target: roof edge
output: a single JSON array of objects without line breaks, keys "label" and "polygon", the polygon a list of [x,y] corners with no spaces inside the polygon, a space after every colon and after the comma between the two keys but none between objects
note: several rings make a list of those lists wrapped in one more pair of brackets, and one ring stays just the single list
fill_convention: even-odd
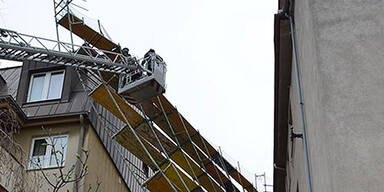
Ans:
[{"label": "roof edge", "polygon": [[17,65],[19,66],[6,67],[2,68],[1,66],[0,69],[1,70],[7,70],[15,68],[20,68],[23,66],[21,65]]},{"label": "roof edge", "polygon": [[274,34],[275,63],[274,103],[274,148],[273,171],[273,180],[274,190],[279,191],[285,191],[286,173],[285,169],[286,165],[287,155],[288,129],[288,117],[289,95],[289,88],[291,76],[292,52],[292,44],[290,36],[289,21],[284,12],[275,13]]}]

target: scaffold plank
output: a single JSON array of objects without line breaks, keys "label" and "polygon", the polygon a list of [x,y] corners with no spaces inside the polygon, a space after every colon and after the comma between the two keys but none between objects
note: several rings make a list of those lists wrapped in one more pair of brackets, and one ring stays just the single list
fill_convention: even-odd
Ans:
[{"label": "scaffold plank", "polygon": [[[213,189],[211,184],[209,180],[207,182],[208,177],[202,175],[206,174],[199,165],[194,162],[190,157],[186,155],[179,149],[178,149],[176,145],[171,146],[167,148],[169,149],[175,149],[171,152],[167,152],[170,157],[170,159],[186,172],[189,176],[198,180],[199,182],[202,181],[201,186],[206,189]],[[149,130],[144,131],[140,131],[148,128],[147,126],[141,125],[136,129],[138,134],[143,137],[147,141],[151,143],[151,145],[156,147],[159,152],[161,149],[158,143],[154,138],[153,133],[148,133]],[[130,139],[126,137],[121,139],[121,135],[125,133],[129,128],[125,128],[117,135],[120,137],[115,137],[119,143],[130,150],[137,151],[137,149],[132,149],[133,145],[125,140]],[[159,138],[161,138],[163,146],[167,143],[170,145],[170,141],[159,132],[155,132]],[[213,183],[215,188],[220,188],[217,183]],[[140,158],[142,158],[145,154],[139,152]],[[218,192],[223,190],[218,189],[217,192]],[[154,158],[157,159],[156,156],[153,155]],[[144,160],[148,162],[148,159]],[[218,182],[219,180],[215,181]]]},{"label": "scaffold plank", "polygon": [[[149,133],[149,128],[143,124],[144,118],[139,114],[117,94],[110,88],[104,85],[101,85],[91,93],[91,97],[121,120],[125,119],[121,114],[111,97],[105,97],[110,92],[123,113],[129,122],[133,127],[138,128],[139,135],[145,140],[144,144],[157,163],[165,162],[166,159],[159,153],[160,149],[157,142],[153,138],[153,134]],[[194,161],[205,164],[209,164],[206,162],[201,162],[194,149],[192,144],[189,140],[182,123],[176,111],[175,113],[170,113],[176,109],[163,97],[161,101],[165,103],[164,107],[170,114],[168,117],[173,129],[177,131],[177,138],[183,142],[182,148]],[[129,129],[125,128],[116,136],[116,140],[144,162],[154,168],[155,166],[150,160],[140,146]],[[171,155],[171,159],[173,160],[187,173],[192,177],[194,171],[196,175],[203,175],[204,171],[188,157],[184,158],[181,151],[177,151]],[[199,155],[208,161],[207,157],[215,155],[217,157],[218,153],[204,138],[199,135],[192,137],[192,141],[197,145],[200,151]],[[253,190],[252,184],[246,179],[235,169],[231,169],[229,172],[232,177],[245,188],[249,191]],[[164,117],[156,119],[155,122],[170,138],[174,138]],[[175,150],[175,145],[159,132],[156,132],[164,144],[168,143],[168,148],[167,153]],[[223,175],[214,170],[211,169],[207,171],[217,183],[221,183],[219,177]],[[207,189],[212,188],[212,184],[206,182],[210,182],[208,176],[206,176],[207,181],[204,176],[198,179],[202,178],[202,186]],[[192,131],[193,127],[190,126],[188,132],[194,133],[194,135],[199,134],[197,131]],[[220,167],[225,170],[222,164],[217,162]],[[190,124],[185,120],[184,123],[185,126]],[[188,162],[192,166],[193,171],[189,167]],[[206,152],[205,148],[208,148],[208,153]],[[217,184],[213,182],[215,187]],[[157,150],[153,147],[156,146]],[[202,151],[206,153],[201,153]]]},{"label": "scaffold plank", "polygon": [[[168,169],[165,170],[165,174],[172,182],[175,185],[183,191],[186,191],[185,187],[184,187],[182,182],[178,176],[177,171],[188,188],[188,191],[192,191],[198,188],[198,185],[194,182],[185,174],[178,168],[174,166],[169,166]],[[163,165],[162,168],[166,167],[168,165]]]},{"label": "scaffold plank", "polygon": [[120,112],[118,108],[111,97],[109,97],[109,92],[111,93],[113,97],[132,127],[133,127],[144,120],[145,119],[141,116],[128,104],[112,89],[110,87],[103,85],[101,85],[95,89],[90,95],[93,99],[113,114],[122,121],[125,122],[125,119]]},{"label": "scaffold plank", "polygon": [[202,175],[198,178],[199,182],[202,186],[204,186],[205,189],[207,189],[207,191],[213,192],[217,191],[215,192],[224,192],[224,190],[217,184],[213,182],[212,181],[212,185],[210,179],[207,174],[204,174]]},{"label": "scaffold plank", "polygon": [[235,171],[230,174],[232,178],[233,178],[245,188],[243,189],[245,189],[249,192],[256,192],[256,188],[255,190],[253,186],[242,174],[240,174],[237,170]]},{"label": "scaffold plank", "polygon": [[[161,147],[157,140],[155,136],[146,122],[143,122],[143,123],[136,127],[134,127],[134,128],[137,133],[148,141],[160,151],[162,151]],[[165,136],[157,129],[153,129],[156,135],[159,139],[167,154],[169,154],[174,151],[177,150],[177,146],[174,144]]]},{"label": "scaffold plank", "polygon": [[[179,139],[180,143],[185,143],[188,139],[187,133],[185,133],[185,128],[187,130],[189,135],[192,136],[196,134],[199,134],[185,118],[181,115],[180,116],[179,116],[177,111],[164,95],[160,95],[159,98],[163,107],[165,112],[168,114],[168,118],[175,132],[179,133],[179,134],[175,136]],[[200,140],[200,137],[192,137],[193,142],[203,151],[206,152],[205,147],[208,149],[208,153],[211,155],[216,153],[217,152],[215,148],[207,141],[206,141],[202,136]],[[164,117],[160,117],[155,120],[155,122],[160,124],[164,127],[167,127],[168,125]],[[156,106],[160,106],[160,103],[155,99],[151,100],[154,102]],[[167,134],[171,135],[170,131],[167,131],[167,129],[164,130],[168,133]],[[184,130],[183,124],[181,120],[183,121],[185,126]],[[205,145],[203,143],[204,141]]]},{"label": "scaffold plank", "polygon": [[[179,133],[176,136],[180,143],[183,143],[182,147],[184,151],[196,161],[200,163],[197,156],[196,152],[193,148],[192,143],[190,144],[187,133],[186,134],[185,129],[186,129],[191,137],[193,143],[204,153],[204,157],[213,157],[220,158],[224,159],[212,145],[203,137],[192,126],[182,115],[178,116],[176,108],[170,103],[164,95],[160,95],[159,97],[161,104],[155,97],[152,101],[154,105],[158,107],[163,106],[164,110],[167,115],[168,119],[174,130]],[[232,178],[248,191],[251,192],[256,191],[252,184],[240,173],[231,165],[230,165],[226,159],[224,165],[219,161],[215,160],[216,164],[223,170],[227,170]],[[165,117],[159,117],[154,120],[157,125],[171,138],[174,139],[168,127]],[[219,173],[211,167],[209,168],[211,169],[206,171],[219,183],[219,177],[224,175]],[[201,160],[206,161],[202,164],[209,164],[209,161]],[[182,122],[183,120],[185,128],[183,126]],[[198,152],[200,157],[202,157],[200,153]]]},{"label": "scaffold plank", "polygon": [[[188,139],[187,135],[186,135],[184,130],[183,127],[178,126],[175,122],[170,119],[169,120],[172,127],[176,135],[174,135],[176,136],[174,137],[172,132],[164,115],[152,120],[158,125],[172,140],[176,142],[176,141],[175,137],[177,138],[177,140],[181,143],[185,143]],[[169,118],[169,115],[168,116]]]},{"label": "scaffold plank", "polygon": [[[205,164],[204,165],[210,162],[210,161],[206,156],[200,149],[196,148],[196,151],[195,150],[193,145],[190,141],[186,141],[188,142],[181,144],[182,148],[192,159],[201,164]],[[196,152],[197,151],[197,154]]]},{"label": "scaffold plank", "polygon": [[[178,116],[176,110],[176,109],[164,95],[160,95],[159,98],[164,108],[164,110],[167,114],[170,113],[171,115],[175,114],[175,115],[178,119]],[[185,126],[187,130],[190,135],[194,135],[196,133],[196,129],[194,129],[190,123],[181,115],[184,122]],[[161,104],[159,104],[157,99],[153,99],[152,101],[157,105],[155,106],[159,106]]]},{"label": "scaffold plank", "polygon": [[211,162],[205,165],[206,170],[214,179],[220,183],[225,183],[229,181],[229,178],[228,178],[223,174],[224,173],[218,170],[216,171],[217,168],[213,167],[216,166]]},{"label": "scaffold plank", "polygon": [[[97,88],[91,93],[91,97],[100,104],[120,119],[123,120],[125,119],[121,114],[119,110],[111,97],[105,97],[105,95],[108,95],[108,88],[116,102],[120,107],[121,112],[126,115],[127,119],[134,127],[138,134],[144,142],[143,143],[147,149],[154,159],[159,165],[167,161],[159,152],[161,149],[153,134],[149,129],[149,126],[145,123],[143,123],[144,119],[135,111],[118,95],[110,88],[106,86],[102,85]],[[187,173],[192,177],[195,173],[197,177],[205,172],[194,162],[187,156],[184,156],[180,150],[176,150],[176,146],[172,144],[169,140],[158,131],[154,130],[157,135],[160,139],[163,144],[167,144],[167,152],[169,155],[171,150],[174,151],[170,157],[173,161],[177,164]],[[135,138],[133,134],[129,128],[123,128],[115,137],[116,141],[126,148],[136,156],[152,168],[156,167],[141,147],[139,142]],[[205,187],[212,187],[210,186],[202,186]],[[154,145],[157,149],[157,150],[153,147]],[[170,173],[173,171],[169,171]]]},{"label": "scaffold plank", "polygon": [[[117,48],[116,44],[111,41],[103,35],[96,31],[90,27],[83,23],[82,19],[79,18],[73,14],[67,12],[60,20],[58,23],[65,28],[72,31],[75,34],[87,42],[96,47],[103,50],[111,51],[112,49]],[[72,24],[70,29],[68,19],[68,14],[71,19],[72,23],[76,23],[77,24]]]},{"label": "scaffold plank", "polygon": [[[161,167],[165,175],[172,183],[177,190],[183,192],[187,192],[196,190],[200,187],[194,182],[185,174],[179,169],[178,168],[167,163],[162,166]],[[146,184],[147,188],[152,192],[158,192],[173,191],[171,187],[166,181],[165,177],[160,173],[162,172],[157,172],[154,176],[149,179]],[[178,172],[181,178],[182,178],[188,189],[186,189],[179,177],[177,173]]]},{"label": "scaffold plank", "polygon": [[[121,145],[127,149],[133,154],[140,159],[145,163],[151,167],[152,169],[156,169],[156,165],[151,161],[149,157],[136,139],[132,132],[127,128],[126,128],[121,131],[114,137],[117,142]],[[141,139],[143,143],[146,148],[158,165],[162,164],[166,162],[166,159],[154,148],[150,145],[146,139],[141,137]]]},{"label": "scaffold plank", "polygon": [[[173,189],[160,172],[157,172],[148,182],[146,186],[147,189],[152,192],[170,192],[174,191]],[[177,192],[182,192],[182,190],[175,186],[174,187],[176,188]]]},{"label": "scaffold plank", "polygon": [[[136,125],[144,120],[142,116],[141,116],[133,109],[118,95],[109,87],[104,85],[100,85],[90,94],[92,98],[102,106],[108,110],[118,118],[124,122],[126,118],[132,127]],[[126,128],[120,131],[115,137],[116,141],[126,148],[145,163],[151,166],[154,170],[156,167],[142,148],[140,144],[137,140],[133,134],[130,129]],[[165,162],[165,158],[154,148],[150,145],[146,139],[141,136],[141,139],[145,141],[143,143],[149,152],[158,164]],[[118,105],[119,109],[115,104],[112,98],[113,97]],[[124,118],[118,109],[122,110],[121,111],[125,116]],[[111,93],[112,97],[109,96],[109,93]]]},{"label": "scaffold plank", "polygon": [[[183,152],[179,150],[178,150],[171,155],[170,154],[170,158],[174,161],[184,170],[191,176],[193,177],[194,176],[193,172],[198,176],[204,173],[202,169],[194,162],[188,157],[184,158],[183,154],[182,154]],[[188,162],[191,166],[192,170],[190,168],[188,164]]]}]

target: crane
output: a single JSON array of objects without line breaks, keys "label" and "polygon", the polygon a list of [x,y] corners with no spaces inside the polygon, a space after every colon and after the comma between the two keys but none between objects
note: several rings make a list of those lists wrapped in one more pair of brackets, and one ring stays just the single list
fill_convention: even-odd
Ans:
[{"label": "crane", "polygon": [[[71,43],[61,42],[57,31],[57,40],[53,40],[24,34],[6,29],[0,29],[0,59],[19,61],[33,61],[58,65],[63,65],[87,71],[87,76],[79,74],[80,78],[88,78],[89,73],[94,75],[94,84],[89,92],[91,98],[126,124],[113,138],[120,144],[152,168],[156,172],[141,185],[154,192],[160,191],[239,191],[234,182],[241,186],[243,191],[256,192],[255,186],[241,172],[240,168],[236,168],[223,155],[220,149],[213,147],[178,111],[164,95],[165,89],[166,64],[160,56],[152,49],[147,52],[141,60],[130,55],[128,48],[121,48],[119,44],[115,44],[105,33],[99,21],[96,27],[87,23],[85,19],[70,6],[73,0],[54,0],[56,31],[60,25],[68,30],[71,36]],[[85,41],[82,45],[75,45],[73,41],[73,34]]]}]

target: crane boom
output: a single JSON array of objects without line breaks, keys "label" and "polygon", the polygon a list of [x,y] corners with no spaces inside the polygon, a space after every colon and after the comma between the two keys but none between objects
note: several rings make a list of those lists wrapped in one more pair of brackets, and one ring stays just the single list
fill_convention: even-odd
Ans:
[{"label": "crane boom", "polygon": [[[0,28],[0,59],[3,59],[17,61],[25,61],[25,60],[70,66],[89,69],[117,73],[122,74],[126,74],[130,71],[138,68],[138,65],[127,64],[126,57],[119,53],[83,46],[74,45],[76,51],[72,52],[72,44],[62,42],[39,37],[19,33],[15,31]],[[65,49],[58,50],[59,45],[60,46]]]}]

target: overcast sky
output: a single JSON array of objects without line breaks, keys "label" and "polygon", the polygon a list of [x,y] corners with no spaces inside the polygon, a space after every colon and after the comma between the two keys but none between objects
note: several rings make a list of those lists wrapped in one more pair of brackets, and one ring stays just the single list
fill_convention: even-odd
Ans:
[{"label": "overcast sky", "polygon": [[[252,173],[267,173],[270,184],[272,180],[273,150],[273,95],[274,67],[273,44],[273,15],[277,10],[277,0],[260,1],[256,0],[113,0],[106,1],[96,0],[89,0],[85,2],[74,1],[90,10],[84,13],[88,16],[100,20],[114,42],[130,49],[132,54],[142,57],[148,49],[153,48],[163,57],[168,66],[166,95],[169,99],[195,128],[199,130],[209,141],[218,146]],[[0,0],[0,27],[15,30],[21,33],[56,39],[53,11],[53,0]],[[2,67],[9,65],[2,61]]]}]

